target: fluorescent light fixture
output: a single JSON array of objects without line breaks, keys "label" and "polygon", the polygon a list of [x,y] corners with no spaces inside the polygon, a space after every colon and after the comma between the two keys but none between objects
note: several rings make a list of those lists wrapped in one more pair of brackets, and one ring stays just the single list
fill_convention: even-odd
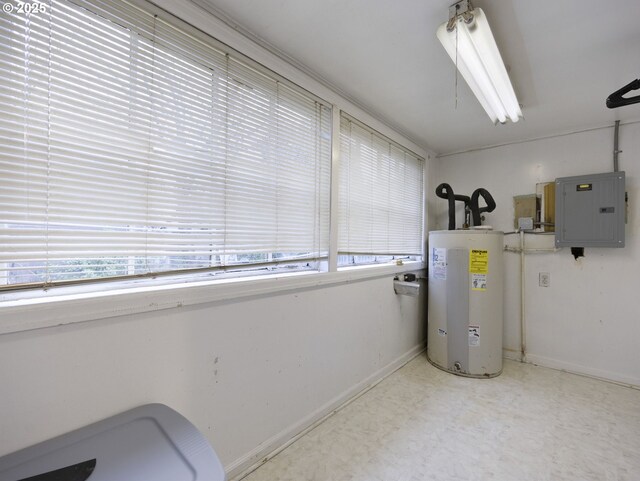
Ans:
[{"label": "fluorescent light fixture", "polygon": [[450,6],[450,20],[438,27],[437,36],[469,86],[493,122],[505,123],[509,118],[512,122],[516,122],[523,116],[516,96],[484,12],[479,8],[473,8],[468,0],[464,0]]}]

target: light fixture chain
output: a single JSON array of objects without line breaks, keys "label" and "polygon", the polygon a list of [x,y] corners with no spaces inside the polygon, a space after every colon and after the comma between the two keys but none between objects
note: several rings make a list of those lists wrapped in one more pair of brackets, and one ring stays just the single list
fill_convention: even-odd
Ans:
[{"label": "light fixture chain", "polygon": [[454,93],[455,99],[455,110],[457,110],[458,98],[458,71],[459,73],[458,66],[458,34],[457,21],[457,17],[456,15],[455,34],[456,41],[455,50],[455,95]]}]

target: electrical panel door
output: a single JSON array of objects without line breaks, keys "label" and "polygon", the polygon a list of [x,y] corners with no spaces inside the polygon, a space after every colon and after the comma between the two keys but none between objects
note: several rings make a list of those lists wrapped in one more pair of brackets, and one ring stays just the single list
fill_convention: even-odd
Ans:
[{"label": "electrical panel door", "polygon": [[607,173],[560,178],[556,179],[556,216],[555,241],[557,247],[624,247],[625,239],[625,172],[612,172]]}]

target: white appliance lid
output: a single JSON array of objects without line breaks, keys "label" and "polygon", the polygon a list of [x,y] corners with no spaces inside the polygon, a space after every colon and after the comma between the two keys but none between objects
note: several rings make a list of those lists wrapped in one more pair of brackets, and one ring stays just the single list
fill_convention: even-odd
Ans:
[{"label": "white appliance lid", "polygon": [[162,404],[149,404],[131,410],[0,458],[0,481],[125,481],[225,481],[225,473],[217,456],[203,435],[182,415]]}]

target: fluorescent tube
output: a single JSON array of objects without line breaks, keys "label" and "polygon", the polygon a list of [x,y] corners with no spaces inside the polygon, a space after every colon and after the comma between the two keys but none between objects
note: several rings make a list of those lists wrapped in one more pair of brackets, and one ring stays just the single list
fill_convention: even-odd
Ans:
[{"label": "fluorescent tube", "polygon": [[516,123],[522,116],[522,112],[484,12],[479,7],[469,11],[473,16],[471,23],[467,23],[462,15],[458,15],[455,21],[455,28],[451,31],[447,31],[447,21],[438,28],[437,36],[452,59],[456,63],[456,29],[457,31],[457,68],[493,122],[505,123],[508,119]]}]

